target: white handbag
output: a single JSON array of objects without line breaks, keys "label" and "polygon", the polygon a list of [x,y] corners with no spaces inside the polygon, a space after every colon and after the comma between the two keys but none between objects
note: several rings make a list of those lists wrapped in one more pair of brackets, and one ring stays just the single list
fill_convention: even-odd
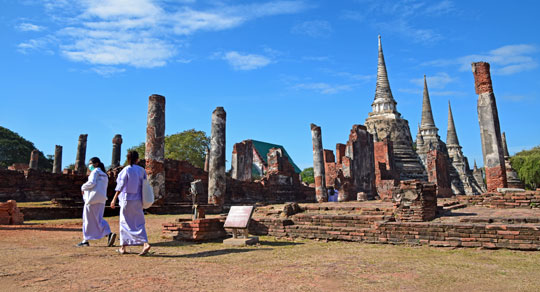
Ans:
[{"label": "white handbag", "polygon": [[147,209],[147,208],[151,207],[154,202],[155,199],[153,189],[151,185],[149,183],[147,179],[143,179],[142,190],[142,197],[143,209]]}]

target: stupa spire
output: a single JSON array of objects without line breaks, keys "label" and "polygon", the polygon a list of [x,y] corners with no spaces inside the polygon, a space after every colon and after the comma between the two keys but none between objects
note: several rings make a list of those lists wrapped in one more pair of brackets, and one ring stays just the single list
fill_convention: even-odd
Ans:
[{"label": "stupa spire", "polygon": [[448,122],[447,135],[446,144],[449,145],[459,145],[457,134],[455,127],[453,116],[451,108],[450,101],[448,101]]},{"label": "stupa spire", "polygon": [[382,47],[381,41],[381,37],[379,34],[378,39],[378,59],[377,76],[376,89],[374,101],[372,104],[372,114],[378,114],[387,113],[394,114],[400,116],[396,109],[397,102],[394,99],[390,87]]},{"label": "stupa spire", "polygon": [[424,129],[434,128],[435,126],[431,106],[429,94],[427,85],[426,76],[425,74],[424,77],[424,82],[423,97],[422,114],[421,123],[421,127],[424,131]]}]

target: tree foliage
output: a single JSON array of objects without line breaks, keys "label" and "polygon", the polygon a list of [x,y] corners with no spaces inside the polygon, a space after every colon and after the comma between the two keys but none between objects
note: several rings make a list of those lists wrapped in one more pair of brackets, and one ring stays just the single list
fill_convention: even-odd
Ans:
[{"label": "tree foliage", "polygon": [[[198,131],[194,129],[190,129],[182,132],[171,135],[165,136],[165,158],[188,161],[195,166],[202,168],[204,167],[206,148],[209,147],[210,139],[204,131]],[[145,144],[144,142],[136,146],[129,148],[128,151],[134,150],[138,152],[140,157],[144,157],[145,149]]]},{"label": "tree foliage", "polygon": [[314,183],[314,172],[313,167],[308,167],[310,168],[306,168],[300,173],[302,181],[309,184]]},{"label": "tree foliage", "polygon": [[519,178],[521,179],[528,189],[535,189],[540,186],[540,146],[537,146],[529,150],[524,150],[518,153],[510,158],[511,165],[518,174]]},{"label": "tree foliage", "polygon": [[[25,139],[16,133],[6,128],[0,126],[0,168],[6,168],[14,163],[29,163],[32,150],[36,149],[35,145],[31,142]],[[52,156],[45,156],[41,150],[38,162],[38,169],[48,171],[52,171],[53,160]]]}]

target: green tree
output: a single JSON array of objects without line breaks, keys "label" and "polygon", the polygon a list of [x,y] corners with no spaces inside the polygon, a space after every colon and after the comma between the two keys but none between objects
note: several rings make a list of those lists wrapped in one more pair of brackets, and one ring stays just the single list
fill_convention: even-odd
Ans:
[{"label": "green tree", "polygon": [[[36,149],[35,145],[31,142],[25,139],[16,133],[6,128],[0,126],[0,168],[6,168],[14,163],[29,163],[32,150]],[[53,160],[51,156],[45,156],[41,150],[38,162],[38,169],[47,171],[51,171],[52,169]]]},{"label": "green tree", "polygon": [[308,167],[310,168],[306,168],[300,173],[302,181],[309,184],[314,183],[314,172],[313,167]]},{"label": "green tree", "polygon": [[535,189],[540,186],[540,146],[537,146],[529,150],[524,150],[518,153],[510,158],[511,165],[518,174],[519,177],[523,182],[528,189]]},{"label": "green tree", "polygon": [[[176,134],[165,136],[165,158],[188,161],[195,166],[202,168],[204,167],[206,149],[209,145],[210,139],[204,131],[198,131],[194,129],[190,129]],[[143,157],[145,152],[145,144],[144,142],[136,146],[129,148],[128,151],[134,150],[138,152],[139,156]]]}]

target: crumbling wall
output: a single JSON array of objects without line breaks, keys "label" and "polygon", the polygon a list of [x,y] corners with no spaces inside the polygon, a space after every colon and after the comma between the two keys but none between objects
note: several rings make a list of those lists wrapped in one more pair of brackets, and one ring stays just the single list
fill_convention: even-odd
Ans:
[{"label": "crumbling wall", "polygon": [[239,143],[234,144],[233,148],[231,168],[231,175],[233,179],[244,181],[251,181],[252,177],[253,151],[253,144],[251,140],[246,140]]},{"label": "crumbling wall", "polygon": [[25,172],[6,170],[0,170],[0,201],[15,200],[20,202],[37,201],[46,201],[55,198],[72,198],[82,202],[80,186],[86,181],[86,177],[81,175],[70,175],[56,174],[29,169]]},{"label": "crumbling wall", "polygon": [[444,153],[436,149],[428,151],[426,161],[426,165],[428,176],[428,181],[435,184],[437,187],[437,196],[442,198],[447,197],[451,197],[453,194],[451,187],[449,172],[449,168],[448,159]]},{"label": "crumbling wall", "polygon": [[431,221],[436,217],[437,209],[437,202],[436,185],[432,183],[428,183],[417,180],[409,180],[400,182],[399,190],[394,195],[393,199],[396,221],[407,221],[414,222]]},{"label": "crumbling wall", "polygon": [[392,142],[388,139],[378,142],[374,142],[374,152],[375,174],[375,182],[377,193],[381,200],[390,201],[395,190],[399,184],[399,174],[395,166],[395,163]]}]

